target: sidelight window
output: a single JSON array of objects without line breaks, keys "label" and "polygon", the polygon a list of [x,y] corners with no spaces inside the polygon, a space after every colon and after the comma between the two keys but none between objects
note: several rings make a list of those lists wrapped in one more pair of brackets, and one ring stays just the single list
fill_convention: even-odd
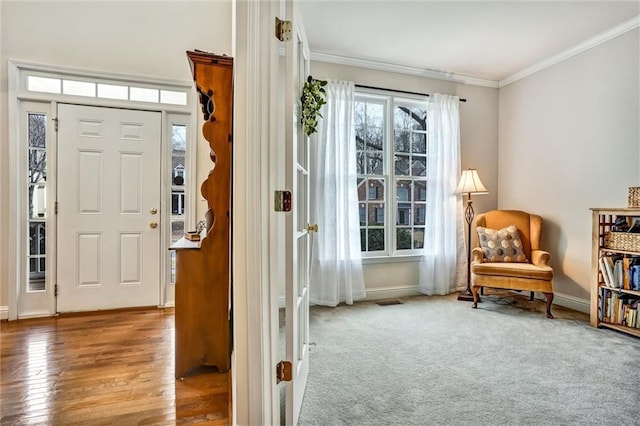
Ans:
[{"label": "sidelight window", "polygon": [[29,113],[27,122],[28,144],[28,194],[27,198],[28,206],[28,249],[27,264],[28,271],[27,292],[46,291],[46,244],[47,234],[46,229],[47,207],[47,136],[46,131],[47,115],[39,113]]}]

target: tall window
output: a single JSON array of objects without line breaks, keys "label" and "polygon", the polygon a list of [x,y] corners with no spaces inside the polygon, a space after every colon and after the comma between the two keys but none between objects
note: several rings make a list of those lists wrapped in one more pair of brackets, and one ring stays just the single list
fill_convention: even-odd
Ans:
[{"label": "tall window", "polygon": [[385,256],[416,254],[423,248],[426,204],[427,139],[426,130],[427,107],[426,102],[396,97],[366,94],[357,94],[354,120],[360,215],[361,249],[365,255]]},{"label": "tall window", "polygon": [[47,155],[46,124],[47,118],[45,114],[37,113],[28,113],[28,224],[29,228],[28,243],[29,250],[28,261],[28,277],[27,292],[42,291],[46,290],[46,219],[47,211],[46,207],[47,187]]},{"label": "tall window", "polygon": [[[187,172],[185,168],[186,160],[186,149],[187,143],[186,125],[178,124],[172,124],[171,149],[171,195],[171,243],[174,243],[184,235],[185,217],[185,177]],[[171,273],[170,282],[175,284],[175,251],[171,251]]]}]

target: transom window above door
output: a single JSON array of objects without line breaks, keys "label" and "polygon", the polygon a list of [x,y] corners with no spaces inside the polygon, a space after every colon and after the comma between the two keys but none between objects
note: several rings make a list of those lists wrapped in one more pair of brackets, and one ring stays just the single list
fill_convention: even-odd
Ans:
[{"label": "transom window above door", "polygon": [[93,81],[48,77],[36,75],[26,75],[26,90],[33,92],[40,92],[45,93],[119,100],[141,102],[157,103],[175,105],[187,105],[188,99],[188,94],[187,90],[169,90],[150,87],[140,87],[136,85],[128,84],[120,84],[104,83],[97,81]]}]

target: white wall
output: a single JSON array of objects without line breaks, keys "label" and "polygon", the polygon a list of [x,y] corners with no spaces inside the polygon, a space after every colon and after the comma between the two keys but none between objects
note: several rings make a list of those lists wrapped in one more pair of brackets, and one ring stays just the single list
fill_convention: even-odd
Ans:
[{"label": "white wall", "polygon": [[[498,89],[421,77],[313,61],[311,65],[311,72],[314,77],[322,79],[337,79],[353,81],[357,84],[423,93],[444,93],[466,98],[468,102],[460,104],[461,146],[462,168],[472,167],[477,168],[483,182],[490,191],[489,195],[479,196],[474,199],[474,209],[480,213],[497,207],[498,150]],[[418,262],[394,262],[392,263],[369,263],[364,265],[365,284],[369,299],[390,297],[417,292],[419,266]]]},{"label": "white wall", "polygon": [[[0,208],[0,255],[11,249],[7,240],[8,206],[7,168],[8,148],[7,94],[7,61],[11,59],[86,69],[186,81],[192,81],[191,75],[185,51],[196,49],[222,54],[232,54],[231,0],[208,1],[119,1],[91,2],[49,1],[39,2],[2,0],[0,4],[0,92]],[[199,147],[203,152],[196,156],[203,161],[198,168],[197,182],[202,182],[211,167],[208,152],[198,126]],[[0,256],[0,306],[8,305],[8,284],[6,256]],[[198,201],[198,219],[204,216],[204,206]]]},{"label": "white wall", "polygon": [[636,29],[519,81],[500,89],[499,140],[499,175],[498,208],[514,208],[535,212],[544,217],[543,247],[551,252],[555,276],[554,284],[556,292],[589,300],[591,245],[591,207],[626,207],[627,187],[640,185],[639,80],[639,30]]}]

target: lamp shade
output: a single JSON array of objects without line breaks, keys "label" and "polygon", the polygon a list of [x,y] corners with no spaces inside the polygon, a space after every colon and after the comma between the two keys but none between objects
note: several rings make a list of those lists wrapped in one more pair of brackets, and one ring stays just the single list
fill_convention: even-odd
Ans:
[{"label": "lamp shade", "polygon": [[455,194],[488,194],[488,191],[482,183],[479,177],[476,169],[465,169],[462,173],[459,183],[455,191]]}]

